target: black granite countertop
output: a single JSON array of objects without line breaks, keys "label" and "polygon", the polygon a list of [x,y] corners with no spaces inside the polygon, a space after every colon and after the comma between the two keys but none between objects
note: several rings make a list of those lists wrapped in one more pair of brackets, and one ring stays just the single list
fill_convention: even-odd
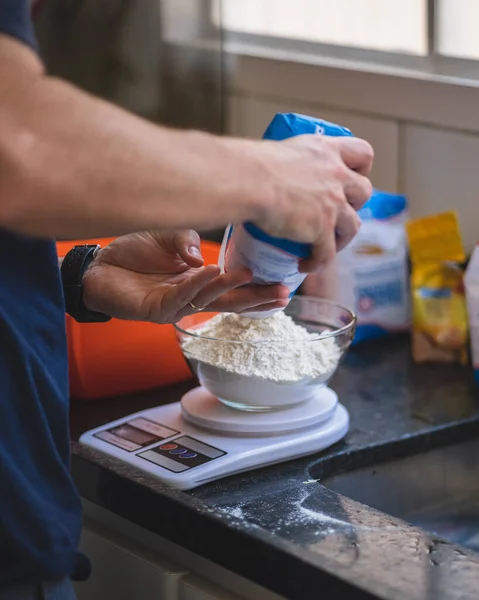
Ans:
[{"label": "black granite countertop", "polygon": [[[72,471],[82,496],[123,517],[288,598],[306,600],[322,596],[334,598],[376,598],[410,600],[477,599],[479,583],[479,554],[454,545],[396,519],[348,499],[324,487],[318,480],[327,475],[370,463],[373,457],[391,458],[479,435],[479,398],[469,368],[451,365],[416,366],[411,362],[407,337],[361,345],[351,351],[332,385],[351,414],[351,428],[345,440],[320,454],[225,479],[188,492],[173,491],[145,474],[73,442]],[[177,400],[195,383],[188,382],[178,386],[135,396],[85,403],[73,401],[71,413],[72,439],[76,440],[85,431],[136,411]]]}]

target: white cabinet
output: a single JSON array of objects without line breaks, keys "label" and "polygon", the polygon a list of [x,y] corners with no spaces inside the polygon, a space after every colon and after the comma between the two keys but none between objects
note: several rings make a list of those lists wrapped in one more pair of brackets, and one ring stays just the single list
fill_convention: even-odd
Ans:
[{"label": "white cabinet", "polygon": [[96,527],[92,530],[91,526],[84,528],[80,548],[91,560],[93,568],[91,578],[86,582],[80,582],[74,585],[79,600],[179,600],[179,584],[182,577],[188,573],[186,569],[178,566],[163,557],[156,554],[110,532],[106,532]]},{"label": "white cabinet", "polygon": [[276,594],[202,557],[192,553],[88,501],[84,501],[84,526],[80,548],[92,561],[92,575],[88,581],[75,583],[78,600],[286,600]]}]

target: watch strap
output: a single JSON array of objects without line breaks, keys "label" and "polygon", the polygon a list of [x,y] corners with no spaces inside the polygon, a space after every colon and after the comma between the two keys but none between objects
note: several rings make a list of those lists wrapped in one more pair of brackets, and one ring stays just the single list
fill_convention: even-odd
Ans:
[{"label": "watch strap", "polygon": [[83,296],[83,277],[87,269],[100,249],[100,245],[80,245],[74,247],[67,253],[62,262],[61,269],[61,275],[64,293],[66,312],[78,322],[83,323],[96,323],[109,321],[112,318],[104,314],[88,310],[84,303]]}]

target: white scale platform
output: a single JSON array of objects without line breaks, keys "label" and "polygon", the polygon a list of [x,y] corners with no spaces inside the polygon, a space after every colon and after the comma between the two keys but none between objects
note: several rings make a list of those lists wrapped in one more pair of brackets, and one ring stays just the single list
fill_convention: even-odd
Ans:
[{"label": "white scale platform", "polygon": [[198,387],[186,394],[180,402],[142,411],[87,432],[81,436],[80,443],[114,457],[156,477],[171,487],[187,490],[226,476],[308,455],[325,449],[344,437],[349,427],[348,411],[338,401],[337,395],[328,388],[321,388],[315,396],[306,402],[290,408],[266,413],[242,412],[226,407],[202,387]]}]

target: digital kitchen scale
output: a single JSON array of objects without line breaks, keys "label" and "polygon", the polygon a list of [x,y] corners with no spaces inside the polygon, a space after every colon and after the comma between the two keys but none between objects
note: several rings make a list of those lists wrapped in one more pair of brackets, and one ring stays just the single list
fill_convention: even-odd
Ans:
[{"label": "digital kitchen scale", "polygon": [[311,399],[289,408],[265,413],[243,412],[226,407],[201,386],[187,393],[180,402],[145,410],[91,430],[81,436],[80,443],[114,457],[154,476],[171,487],[187,490],[223,477],[296,458],[321,451],[343,438],[348,431],[349,417],[347,410],[339,403],[337,395],[330,388],[320,387]]}]

